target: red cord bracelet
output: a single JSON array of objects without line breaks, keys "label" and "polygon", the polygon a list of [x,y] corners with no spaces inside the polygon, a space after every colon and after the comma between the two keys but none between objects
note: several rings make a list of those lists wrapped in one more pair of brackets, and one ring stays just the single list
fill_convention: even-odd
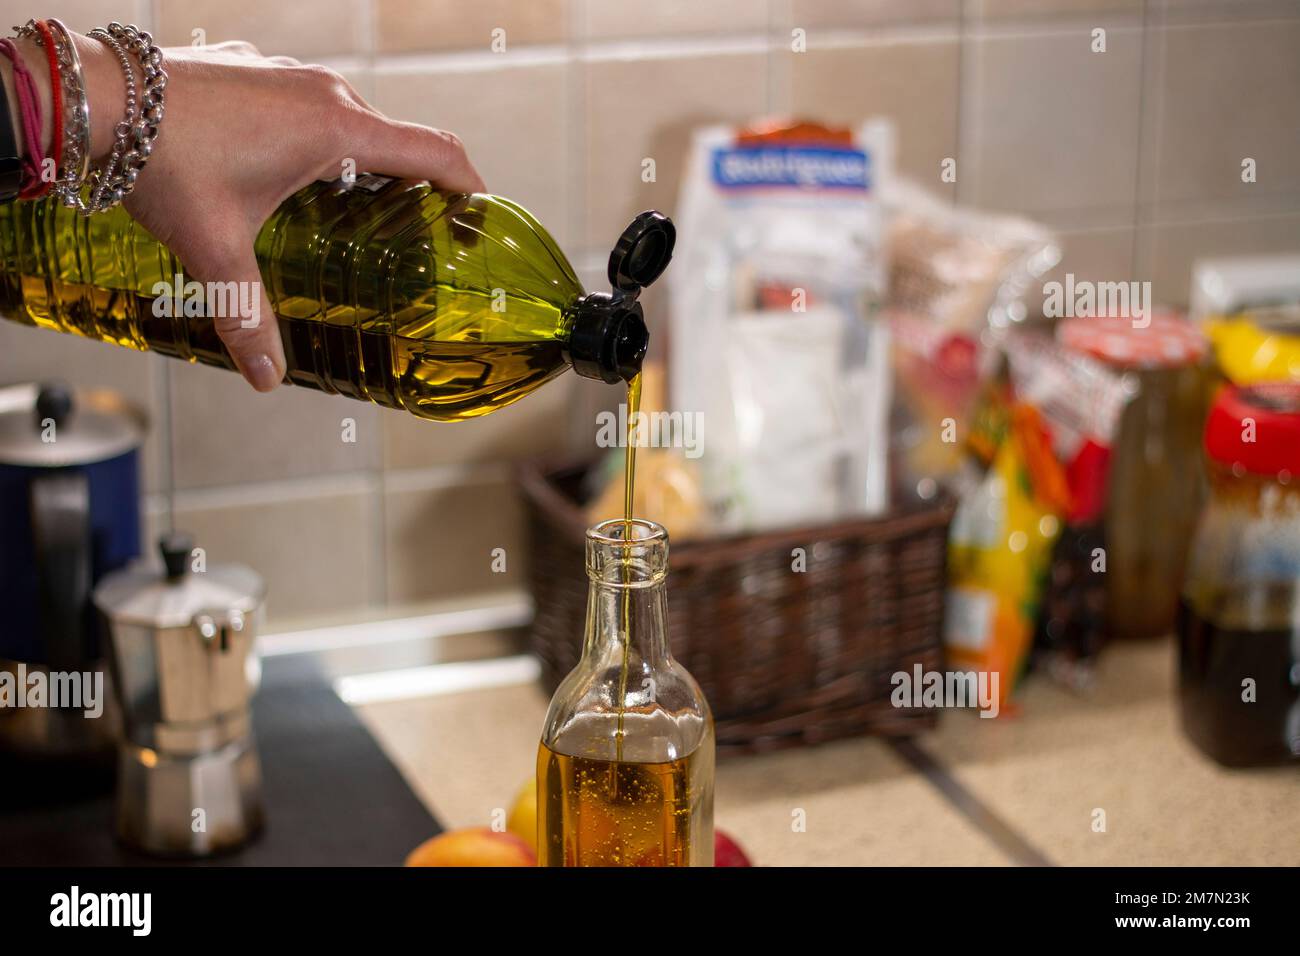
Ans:
[{"label": "red cord bracelet", "polygon": [[[50,154],[55,161],[56,169],[61,172],[64,116],[63,111],[62,80],[58,64],[54,38],[51,30],[44,20],[33,20],[33,26],[42,38],[42,44],[49,66],[53,105],[51,147]],[[49,183],[37,194],[42,195],[53,187],[53,183]]]}]

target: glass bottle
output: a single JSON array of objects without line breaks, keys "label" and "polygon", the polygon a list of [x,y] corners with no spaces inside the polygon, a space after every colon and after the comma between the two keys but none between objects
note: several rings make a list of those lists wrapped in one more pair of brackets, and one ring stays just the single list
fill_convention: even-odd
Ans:
[{"label": "glass bottle", "polygon": [[1156,312],[1140,320],[1127,314],[1067,318],[1057,326],[1057,337],[1067,346],[1100,360],[1122,375],[1132,399],[1126,404],[1112,443],[1103,531],[1106,555],[1107,629],[1112,638],[1162,638],[1173,630],[1188,548],[1204,492],[1199,472],[1201,440],[1209,396],[1206,362],[1208,343],[1199,329],[1177,314]]},{"label": "glass bottle", "polygon": [[671,656],[666,629],[665,582],[669,541],[664,527],[646,520],[616,518],[590,528],[586,538],[586,569],[590,580],[586,631],[581,660],[555,691],[546,717],[538,753],[538,860],[540,866],[712,866],[713,860],[714,731],[711,714],[697,683]]},{"label": "glass bottle", "polygon": [[1300,762],[1300,483],[1300,384],[1276,383],[1242,388],[1225,385],[1213,402],[1205,434],[1210,490],[1191,549],[1178,617],[1180,706],[1184,731],[1201,750],[1227,767]]},{"label": "glass bottle", "polygon": [[[610,259],[611,293],[585,293],[571,266],[544,228],[524,208],[491,194],[442,194],[425,182],[364,175],[351,182],[315,182],[287,199],[262,227],[254,243],[263,285],[279,325],[290,383],[405,410],[424,418],[450,422],[483,415],[524,397],[571,366],[581,375],[613,384],[633,377],[647,346],[647,333],[637,294],[667,267],[675,236],[671,222],[659,213],[643,213],[625,230]],[[257,322],[258,291],[228,283],[196,283],[187,278],[178,259],[120,208],[86,218],[49,198],[0,205],[0,313],[13,321],[227,369],[236,367],[217,334],[213,315]]]}]

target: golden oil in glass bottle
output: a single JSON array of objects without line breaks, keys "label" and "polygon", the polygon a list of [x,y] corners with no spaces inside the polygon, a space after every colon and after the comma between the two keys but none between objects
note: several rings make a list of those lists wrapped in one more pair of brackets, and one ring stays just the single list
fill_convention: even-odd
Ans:
[{"label": "golden oil in glass bottle", "polygon": [[538,859],[542,866],[710,866],[713,861],[714,734],[711,714],[697,683],[671,656],[667,637],[665,595],[668,541],[664,527],[642,519],[615,518],[590,528],[586,541],[586,568],[590,580],[586,634],[580,663],[559,686],[550,704],[538,753]]}]

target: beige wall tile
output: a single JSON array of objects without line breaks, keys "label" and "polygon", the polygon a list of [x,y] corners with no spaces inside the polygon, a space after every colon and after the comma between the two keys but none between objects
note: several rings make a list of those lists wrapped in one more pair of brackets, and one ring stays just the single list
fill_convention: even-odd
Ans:
[{"label": "beige wall tile", "polygon": [[1043,284],[1053,281],[1065,281],[1066,273],[1073,274],[1077,281],[1110,282],[1140,280],[1146,277],[1134,274],[1134,252],[1135,232],[1134,228],[1097,229],[1056,229],[1056,235],[1062,249],[1062,261],[1026,292],[1025,305],[1030,316],[1041,315],[1044,301]]},{"label": "beige wall tile", "polygon": [[1062,262],[1044,277],[1044,281],[1063,278],[1066,273],[1072,273],[1076,278],[1094,281],[1124,281],[1141,278],[1134,274],[1134,252],[1135,230],[1131,228],[1058,230],[1057,234],[1062,250]]},{"label": "beige wall tile", "polygon": [[[745,122],[762,115],[766,109],[767,63],[763,53],[732,53],[698,56],[594,60],[586,64],[587,128],[587,246],[608,251],[636,212],[654,207],[672,215],[693,128],[720,121]],[[643,159],[655,160],[655,182],[642,181]]]},{"label": "beige wall tile", "polygon": [[1126,13],[1140,15],[1143,7],[1143,0],[970,0],[968,10],[971,17],[991,19],[1060,16],[1077,16],[1097,13],[1112,14]]},{"label": "beige wall tile", "polygon": [[[174,474],[177,488],[184,489],[377,469],[381,444],[379,414],[403,414],[297,386],[283,386],[268,394],[256,393],[238,374],[205,367],[186,367],[178,363],[172,374]],[[344,418],[354,419],[356,442],[344,442]]]},{"label": "beige wall tile", "polygon": [[301,58],[344,54],[363,51],[365,45],[358,5],[352,0],[320,0],[268,3],[263,0],[163,0],[157,4],[158,22],[155,32],[163,44],[185,46],[194,42],[193,30],[202,29],[205,42],[214,43],[229,40],[243,40],[253,43],[265,55],[289,55]]},{"label": "beige wall tile", "polygon": [[1239,21],[1243,19],[1253,19],[1286,17],[1293,18],[1300,16],[1300,5],[1294,0],[1148,0],[1148,8],[1152,16],[1152,22],[1176,23],[1220,21]]},{"label": "beige wall tile", "polygon": [[954,39],[898,40],[819,48],[811,37],[808,52],[790,55],[792,66],[792,101],[795,114],[838,124],[854,125],[873,116],[887,116],[895,122],[898,170],[937,194],[952,195],[955,187],[940,181],[941,163],[946,157],[958,157],[958,177],[962,175],[962,163],[957,150],[958,118],[959,42]]},{"label": "beige wall tile", "polygon": [[[390,485],[384,496],[384,511],[387,599],[394,604],[432,600],[526,587],[526,559],[522,504],[513,486],[507,480],[491,479],[441,487],[410,487],[405,483]],[[507,570],[501,574],[491,571],[494,548],[505,548]]]},{"label": "beige wall tile", "polygon": [[[1167,28],[1163,33],[1163,45],[1150,99],[1160,119],[1153,142],[1153,168],[1147,200],[1162,206],[1183,201],[1229,201],[1260,209],[1282,194],[1300,192],[1300,20],[1285,22],[1247,22]],[[1248,156],[1256,161],[1256,183],[1242,182],[1242,160]]]},{"label": "beige wall tile", "polygon": [[6,36],[12,26],[25,22],[30,17],[60,18],[69,29],[84,33],[97,26],[102,27],[114,20],[133,23],[147,29],[152,28],[152,0],[50,0],[37,4],[9,4],[16,9],[5,18],[0,16]]},{"label": "beige wall tile", "polygon": [[454,49],[491,50],[494,29],[503,29],[507,51],[516,46],[562,42],[567,37],[570,0],[475,0],[471,4],[458,0],[375,0],[376,44],[381,52],[403,52]]},{"label": "beige wall tile", "polygon": [[394,117],[452,131],[464,141],[468,153],[491,192],[510,198],[531,211],[564,248],[568,244],[571,215],[566,156],[577,147],[569,131],[566,80],[568,67],[560,62],[512,66],[507,58],[496,68],[455,68],[416,72],[401,70],[380,71],[375,77],[375,107]]},{"label": "beige wall tile", "polygon": [[1106,53],[1092,53],[1089,29],[975,38],[966,45],[972,62],[964,77],[963,138],[958,174],[961,199],[982,207],[1036,213],[1061,210],[1100,211],[1116,225],[1131,222],[1136,180],[1141,38],[1138,30],[1108,28]]},{"label": "beige wall tile", "polygon": [[274,622],[347,610],[367,604],[377,591],[373,541],[372,493],[360,490],[349,493],[319,494],[254,501],[212,501],[210,495],[180,496],[175,513],[176,528],[193,534],[197,546],[204,547],[209,562],[237,562],[249,566],[263,577],[268,593],[268,619]]},{"label": "beige wall tile", "polygon": [[427,422],[408,414],[394,413],[382,415],[384,467],[394,469],[426,468],[439,465],[487,462],[510,462],[564,451],[566,431],[575,389],[602,390],[602,383],[583,380],[569,370],[525,399],[482,418],[456,423]]},{"label": "beige wall tile", "polygon": [[872,26],[894,23],[955,20],[960,16],[962,0],[791,0],[790,26],[807,28],[828,27],[832,28]]},{"label": "beige wall tile", "polygon": [[588,0],[584,5],[586,34],[593,39],[620,38],[638,39],[649,36],[755,32],[764,30],[768,23],[767,3],[757,0],[709,0],[708,4],[694,0],[655,0],[651,4],[641,0]]},{"label": "beige wall tile", "polygon": [[161,490],[165,479],[163,468],[165,450],[162,435],[160,367],[167,359],[68,335],[0,320],[0,385],[58,380],[75,387],[112,389],[149,416],[150,427],[141,462],[141,479],[144,491]]},{"label": "beige wall tile", "polygon": [[1191,270],[1194,260],[1212,256],[1283,252],[1300,253],[1300,214],[1227,221],[1156,225],[1144,228],[1139,236],[1138,259],[1141,277],[1151,279],[1154,299],[1159,302],[1185,306],[1189,297]]}]

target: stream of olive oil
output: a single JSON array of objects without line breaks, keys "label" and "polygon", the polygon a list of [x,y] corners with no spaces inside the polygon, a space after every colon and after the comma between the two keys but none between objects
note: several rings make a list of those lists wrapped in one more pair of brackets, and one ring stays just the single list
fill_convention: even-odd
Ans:
[{"label": "stream of olive oil", "polygon": [[[629,380],[627,397],[628,415],[625,455],[624,522],[624,540],[629,543],[632,539],[632,528],[636,449],[639,432],[637,426],[641,396],[642,376],[639,372]],[[631,633],[630,607],[631,589],[625,589],[621,599],[620,632],[622,643],[622,659],[620,671],[616,733],[616,760],[621,763],[623,755],[625,697],[627,688]],[[623,584],[629,584],[631,573],[631,549],[629,545],[624,551],[623,566]],[[611,765],[610,776],[612,789],[617,793],[617,778]]]}]

